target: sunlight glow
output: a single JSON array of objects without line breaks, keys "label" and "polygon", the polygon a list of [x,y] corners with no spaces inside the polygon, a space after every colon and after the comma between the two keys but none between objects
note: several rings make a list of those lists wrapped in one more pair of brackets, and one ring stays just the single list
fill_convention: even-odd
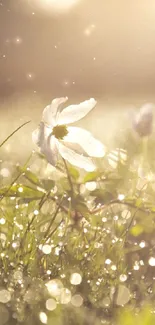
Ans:
[{"label": "sunlight glow", "polygon": [[62,12],[67,11],[79,2],[81,0],[31,0],[32,4],[41,9],[46,10],[50,10],[54,12]]}]

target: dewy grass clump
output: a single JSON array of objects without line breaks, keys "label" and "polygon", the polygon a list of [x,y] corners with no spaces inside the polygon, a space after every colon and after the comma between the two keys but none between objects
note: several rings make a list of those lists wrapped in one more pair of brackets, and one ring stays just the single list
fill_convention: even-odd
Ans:
[{"label": "dewy grass clump", "polygon": [[[155,321],[154,307],[155,251],[155,241],[154,237],[155,227],[155,145],[154,136],[149,131],[145,136],[151,135],[143,146],[143,136],[138,139],[134,137],[134,129],[126,137],[126,141],[121,142],[111,150],[107,149],[87,131],[76,127],[72,127],[67,125],[84,117],[96,104],[95,100],[91,99],[80,104],[61,109],[60,104],[66,102],[66,98],[53,100],[51,105],[46,107],[43,113],[43,118],[38,129],[33,134],[33,139],[40,149],[42,154],[34,153],[30,156],[24,166],[15,166],[6,174],[5,161],[1,162],[0,215],[0,325],[29,324],[39,324],[108,325],[130,325],[137,324],[152,325]],[[142,128],[146,119],[137,126],[143,135]],[[142,169],[145,163],[145,175],[139,172],[139,165]],[[8,174],[11,179],[8,185]],[[149,123],[153,122],[153,114]],[[10,135],[3,143],[10,139]]]}]

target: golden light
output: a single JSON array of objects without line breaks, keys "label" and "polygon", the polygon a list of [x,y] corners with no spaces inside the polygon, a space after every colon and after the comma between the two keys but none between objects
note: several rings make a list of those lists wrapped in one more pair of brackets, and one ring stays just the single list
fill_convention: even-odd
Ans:
[{"label": "golden light", "polygon": [[47,11],[59,13],[67,11],[74,6],[79,2],[82,0],[29,0],[33,6],[39,9],[42,9]]}]

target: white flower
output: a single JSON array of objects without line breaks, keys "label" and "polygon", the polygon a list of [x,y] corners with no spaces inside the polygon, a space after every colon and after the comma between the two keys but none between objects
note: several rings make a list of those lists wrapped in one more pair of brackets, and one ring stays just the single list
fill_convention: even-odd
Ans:
[{"label": "white flower", "polygon": [[[95,99],[92,98],[81,103],[77,105],[72,105],[67,107],[62,110],[61,107],[68,99],[67,97],[63,98],[54,99],[51,104],[46,107],[43,112],[42,120],[38,128],[33,132],[32,136],[34,143],[38,145],[41,151],[46,157],[49,163],[55,166],[57,162],[59,154],[66,160],[73,165],[78,167],[83,168],[88,171],[92,171],[96,168],[93,162],[88,156],[95,157],[103,157],[105,153],[105,148],[102,143],[94,138],[91,133],[81,128],[77,127],[67,126],[67,125],[72,123],[81,119],[91,111],[95,107],[96,103]],[[84,151],[86,155],[85,156],[80,154],[75,151],[75,145],[79,145]],[[74,145],[74,150],[71,149],[71,145]]]}]

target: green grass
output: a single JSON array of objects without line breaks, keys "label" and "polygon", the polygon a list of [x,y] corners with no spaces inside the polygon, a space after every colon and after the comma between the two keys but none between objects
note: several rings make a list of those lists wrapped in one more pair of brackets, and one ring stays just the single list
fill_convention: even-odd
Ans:
[{"label": "green grass", "polygon": [[[96,160],[98,167],[96,172],[86,173],[61,160],[57,169],[49,168],[44,157],[34,153],[29,157],[24,166],[14,165],[11,171],[11,176],[7,179],[1,165],[0,209],[0,324],[12,325],[17,324],[39,324],[43,323],[61,325],[67,324],[80,325],[129,325],[136,324],[153,325],[155,321],[154,307],[155,295],[155,241],[154,237],[155,229],[155,142],[153,136],[149,140],[146,154],[144,159],[141,142],[127,136],[117,144],[117,148],[122,148],[127,151],[127,159],[123,158],[118,149],[113,148],[118,161],[114,169],[109,162],[109,153],[102,159]],[[140,165],[144,176],[140,176]],[[1,162],[4,170],[5,161]],[[5,140],[9,141],[10,136]]]}]

